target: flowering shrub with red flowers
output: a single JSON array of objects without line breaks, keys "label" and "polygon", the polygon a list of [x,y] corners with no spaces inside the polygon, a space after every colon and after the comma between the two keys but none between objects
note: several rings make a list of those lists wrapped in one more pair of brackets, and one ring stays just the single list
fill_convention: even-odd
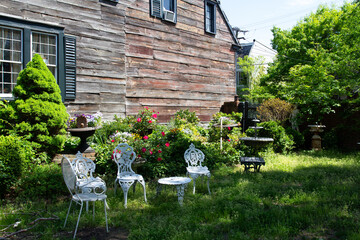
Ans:
[{"label": "flowering shrub with red flowers", "polygon": [[94,143],[92,146],[96,152],[96,156],[97,172],[108,176],[109,182],[116,174],[116,166],[111,157],[116,146],[120,143],[126,143],[133,147],[137,157],[133,165],[135,171],[146,179],[151,179],[170,176],[181,176],[186,174],[186,163],[184,159],[184,153],[192,143],[205,154],[205,165],[210,169],[214,168],[217,164],[230,163],[234,163],[239,159],[238,138],[241,128],[231,129],[226,128],[227,140],[223,142],[223,150],[221,151],[219,145],[219,139],[212,141],[212,130],[206,128],[199,123],[195,114],[188,111],[181,111],[175,115],[173,120],[166,125],[157,124],[157,119],[159,113],[146,107],[135,116],[129,116],[125,118],[115,118],[115,121],[103,124],[103,128],[96,132],[94,136]]},{"label": "flowering shrub with red flowers", "polygon": [[152,110],[147,107],[145,107],[145,108],[139,111],[135,118],[136,120],[134,124],[133,125],[132,132],[139,134],[142,138],[149,134],[155,129],[157,121],[157,118],[159,113],[154,110]]}]

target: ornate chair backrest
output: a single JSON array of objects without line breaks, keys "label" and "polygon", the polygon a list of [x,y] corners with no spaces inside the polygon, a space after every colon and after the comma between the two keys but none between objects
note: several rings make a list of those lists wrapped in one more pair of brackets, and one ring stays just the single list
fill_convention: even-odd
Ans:
[{"label": "ornate chair backrest", "polygon": [[82,180],[90,180],[94,179],[93,174],[94,171],[95,173],[96,166],[94,162],[90,159],[85,157],[79,152],[76,154],[76,158],[72,160],[72,166],[75,172],[77,179],[81,181]]},{"label": "ornate chair backrest", "polygon": [[73,195],[77,193],[76,188],[76,175],[73,169],[69,160],[64,156],[62,159],[61,164],[64,181],[69,191],[70,191],[71,195]]},{"label": "ornate chair backrest", "polygon": [[184,154],[184,158],[189,167],[198,167],[198,166],[202,167],[202,162],[203,162],[205,157],[203,152],[195,147],[193,143],[191,143],[189,147],[185,152]]},{"label": "ornate chair backrest", "polygon": [[118,177],[131,174],[132,174],[136,173],[133,171],[131,166],[136,157],[136,155],[132,147],[131,147],[126,143],[119,143],[115,148],[113,154],[113,159],[116,163],[118,167],[118,174],[117,172]]}]

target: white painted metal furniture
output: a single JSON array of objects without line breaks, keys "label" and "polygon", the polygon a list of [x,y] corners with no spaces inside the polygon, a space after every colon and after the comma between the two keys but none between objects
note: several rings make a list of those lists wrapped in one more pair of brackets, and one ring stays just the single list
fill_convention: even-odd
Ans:
[{"label": "white painted metal furniture", "polygon": [[143,186],[144,196],[145,202],[147,202],[146,195],[146,191],[145,182],[142,175],[137,174],[133,171],[131,166],[134,161],[136,157],[136,153],[134,152],[132,147],[125,143],[120,143],[115,149],[113,154],[113,158],[116,163],[118,167],[117,177],[115,181],[115,194],[117,185],[116,182],[118,182],[122,189],[124,193],[124,205],[127,209],[127,199],[128,191],[134,183],[133,189],[133,193],[135,191],[136,182],[138,182]]},{"label": "white painted metal furniture", "polygon": [[203,162],[205,157],[202,151],[196,148],[195,147],[193,143],[192,142],[187,150],[186,150],[184,154],[184,158],[188,166],[186,175],[191,177],[193,180],[193,194],[195,194],[196,179],[200,176],[207,176],[207,185],[209,194],[211,194],[209,186],[209,180],[211,176],[210,172],[206,166],[202,166],[202,162]]},{"label": "white painted metal furniture", "polygon": [[88,192],[92,192],[92,191],[97,194],[101,194],[106,192],[106,184],[102,179],[98,177],[94,178],[93,173],[95,172],[96,166],[94,162],[90,159],[83,156],[79,151],[76,155],[76,158],[71,161],[72,166],[75,172],[77,180],[76,184],[77,186],[83,193]]},{"label": "white painted metal furniture", "polygon": [[178,201],[181,207],[183,203],[184,191],[185,188],[188,183],[191,182],[191,179],[187,177],[169,177],[167,178],[162,178],[158,180],[157,193],[157,195],[161,193],[162,187],[162,185],[169,185],[176,186],[177,190]]},{"label": "white painted metal furniture", "polygon": [[73,202],[80,205],[80,210],[76,226],[73,237],[75,239],[80,219],[84,203],[93,202],[93,220],[95,217],[95,201],[104,201],[104,207],[106,223],[106,229],[108,233],[108,227],[106,207],[106,200],[107,196],[103,193],[96,193],[92,191],[82,192],[80,190],[76,184],[77,180],[76,174],[72,167],[70,162],[67,158],[63,157],[61,162],[63,177],[67,187],[72,197],[64,224],[65,228],[70,211],[72,203]]}]

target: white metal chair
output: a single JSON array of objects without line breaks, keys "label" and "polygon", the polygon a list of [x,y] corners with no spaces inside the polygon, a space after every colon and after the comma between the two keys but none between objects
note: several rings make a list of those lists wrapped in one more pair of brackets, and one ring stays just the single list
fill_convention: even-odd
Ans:
[{"label": "white metal chair", "polygon": [[73,237],[75,239],[80,219],[84,203],[93,202],[93,220],[95,217],[95,201],[99,201],[99,200],[104,202],[104,207],[106,223],[106,229],[108,233],[108,227],[106,207],[106,200],[107,196],[103,193],[95,193],[94,190],[90,191],[89,190],[84,193],[79,191],[77,184],[76,186],[77,179],[76,175],[72,167],[70,162],[67,158],[63,157],[61,162],[63,177],[67,187],[72,197],[64,224],[65,228],[70,211],[72,203],[73,202],[80,205],[80,210],[76,226]]},{"label": "white metal chair", "polygon": [[207,185],[209,194],[211,194],[209,186],[209,180],[211,176],[210,172],[206,166],[202,166],[202,162],[203,162],[205,157],[203,152],[195,147],[193,143],[192,142],[187,150],[186,150],[184,154],[184,158],[188,166],[186,175],[191,177],[193,180],[193,194],[195,194],[196,179],[200,176],[206,176],[208,177],[207,181]]},{"label": "white metal chair", "polygon": [[127,209],[127,197],[129,188],[134,184],[133,191],[135,192],[136,181],[138,182],[143,186],[144,196],[145,202],[147,202],[146,195],[146,191],[145,182],[142,175],[137,174],[133,171],[131,166],[136,157],[136,155],[132,147],[125,143],[121,143],[116,146],[113,154],[113,158],[116,163],[118,167],[117,177],[114,184],[115,186],[115,194],[117,185],[116,182],[118,182],[122,189],[124,193],[124,205]]},{"label": "white metal chair", "polygon": [[94,162],[90,159],[83,156],[79,151],[76,155],[76,158],[71,161],[72,167],[74,169],[76,176],[77,180],[76,184],[79,189],[84,193],[93,191],[97,194],[102,194],[106,192],[106,184],[101,178],[97,177],[95,178],[93,175],[94,171],[95,173],[96,166]]}]

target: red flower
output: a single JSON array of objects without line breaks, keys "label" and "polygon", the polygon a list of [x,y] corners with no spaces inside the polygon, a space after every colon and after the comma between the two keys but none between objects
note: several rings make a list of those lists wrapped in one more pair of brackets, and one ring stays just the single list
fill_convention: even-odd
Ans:
[{"label": "red flower", "polygon": [[160,150],[158,150],[158,153],[162,153],[162,151]]},{"label": "red flower", "polygon": [[231,129],[229,126],[228,128],[229,132]]},{"label": "red flower", "polygon": [[142,152],[145,153],[146,152],[146,148],[142,148]]},{"label": "red flower", "polygon": [[151,156],[153,153],[150,149],[149,152]]},{"label": "red flower", "polygon": [[229,142],[232,140],[228,139],[228,143]]},{"label": "red flower", "polygon": [[143,139],[147,140],[148,138],[148,136],[144,136]]},{"label": "red flower", "polygon": [[152,123],[152,120],[149,120],[148,123]]},{"label": "red flower", "polygon": [[113,140],[112,138],[111,142],[115,142],[114,138]]},{"label": "red flower", "polygon": [[157,118],[157,114],[153,114],[152,117],[156,119]]},{"label": "red flower", "polygon": [[138,117],[137,122],[141,122],[141,118],[139,118]]},{"label": "red flower", "polygon": [[148,110],[150,108],[146,107],[144,108]]},{"label": "red flower", "polygon": [[163,132],[161,132],[162,136],[165,136],[165,133]]},{"label": "red flower", "polygon": [[165,146],[168,147],[171,145],[167,142],[166,144],[165,142]]},{"label": "red flower", "polygon": [[162,159],[163,158],[159,157],[158,156],[157,161],[161,161]]},{"label": "red flower", "polygon": [[141,158],[141,155],[139,153],[138,157]]}]

